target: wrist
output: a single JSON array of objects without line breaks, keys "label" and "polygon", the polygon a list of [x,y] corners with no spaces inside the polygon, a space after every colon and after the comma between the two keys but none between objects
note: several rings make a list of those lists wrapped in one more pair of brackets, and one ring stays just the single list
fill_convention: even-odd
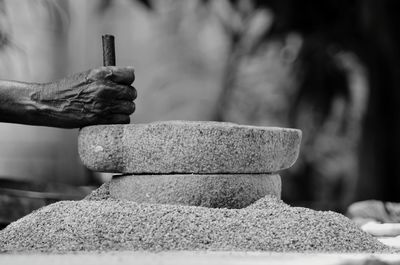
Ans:
[{"label": "wrist", "polygon": [[19,123],[30,124],[35,125],[35,117],[41,107],[35,99],[41,92],[43,86],[42,84],[28,83],[9,81],[0,81],[0,121],[5,122]]},{"label": "wrist", "polygon": [[31,84],[31,87],[29,89],[28,97],[24,105],[26,112],[30,118],[31,124],[45,126],[57,126],[58,116],[60,111],[57,105],[57,102],[54,102],[54,100],[50,94],[54,90],[52,87],[52,83],[44,83],[42,84]]},{"label": "wrist", "polygon": [[[67,110],[70,103],[69,99],[69,87],[65,86],[59,82],[54,83],[35,84],[30,88],[29,99],[30,104],[25,105],[27,113],[31,113],[31,120],[34,121],[34,125],[46,126],[64,128],[78,128],[77,123],[80,123],[74,119],[74,115]],[[68,89],[63,90],[62,87],[67,87]],[[66,91],[66,95],[62,93]]]}]

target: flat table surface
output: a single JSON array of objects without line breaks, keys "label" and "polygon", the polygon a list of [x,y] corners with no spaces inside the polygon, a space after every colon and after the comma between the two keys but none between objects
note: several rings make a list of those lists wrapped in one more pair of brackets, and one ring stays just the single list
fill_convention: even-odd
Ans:
[{"label": "flat table surface", "polygon": [[251,265],[268,264],[286,265],[299,264],[315,265],[326,264],[334,265],[338,264],[349,265],[365,265],[400,264],[400,254],[383,254],[319,253],[283,253],[261,252],[217,252],[195,251],[177,251],[153,253],[149,252],[133,252],[123,251],[125,252],[89,253],[65,254],[0,254],[0,264],[9,265],[18,264],[29,265],[42,265],[65,264],[72,265],[76,264],[95,265],[111,265],[115,264],[119,265],[126,264],[154,264],[161,265],[166,264],[181,265],[185,264],[208,265],[222,265],[226,264],[233,265],[242,265],[247,264]]}]

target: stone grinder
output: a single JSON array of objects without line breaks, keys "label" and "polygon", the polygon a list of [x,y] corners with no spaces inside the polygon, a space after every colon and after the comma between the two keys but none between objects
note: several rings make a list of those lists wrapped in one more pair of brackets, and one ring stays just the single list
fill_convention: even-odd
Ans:
[{"label": "stone grinder", "polygon": [[[281,197],[281,179],[278,172],[293,165],[298,156],[301,138],[301,131],[296,129],[248,126],[222,122],[190,121],[165,121],[146,124],[108,125],[99,125],[82,128],[78,140],[79,155],[85,166],[94,171],[117,173],[123,173],[113,177],[110,183],[110,195],[115,198],[143,203],[177,204],[221,208],[242,208],[267,195]],[[105,66],[115,65],[114,37],[106,34],[103,38],[103,60]]]}]

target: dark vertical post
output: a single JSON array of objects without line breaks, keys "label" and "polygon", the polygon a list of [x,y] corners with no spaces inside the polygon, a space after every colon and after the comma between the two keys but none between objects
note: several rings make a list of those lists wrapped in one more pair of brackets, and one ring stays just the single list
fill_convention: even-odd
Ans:
[{"label": "dark vertical post", "polygon": [[104,35],[102,36],[103,56],[103,65],[106,66],[114,66],[116,65],[115,52],[115,47],[114,36],[112,35]]}]

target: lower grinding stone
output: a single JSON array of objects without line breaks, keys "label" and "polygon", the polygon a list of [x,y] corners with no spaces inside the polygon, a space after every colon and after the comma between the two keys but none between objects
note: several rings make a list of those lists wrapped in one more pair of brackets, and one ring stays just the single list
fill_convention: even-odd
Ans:
[{"label": "lower grinding stone", "polygon": [[276,172],[289,167],[296,161],[299,152],[301,137],[301,130],[284,128],[248,126],[221,122],[164,121],[146,124],[108,125],[89,126],[81,129],[78,141],[79,154],[83,163],[91,170],[105,172],[139,174],[185,174],[196,173],[200,174],[231,173],[237,174],[266,173]]},{"label": "lower grinding stone", "polygon": [[281,177],[277,174],[233,174],[201,175],[190,174],[186,175],[128,175],[114,176],[109,185],[110,194],[112,198],[134,201],[140,203],[152,203],[182,205],[200,206],[212,208],[243,208],[249,205],[267,195],[271,195],[280,198],[281,192]]}]

